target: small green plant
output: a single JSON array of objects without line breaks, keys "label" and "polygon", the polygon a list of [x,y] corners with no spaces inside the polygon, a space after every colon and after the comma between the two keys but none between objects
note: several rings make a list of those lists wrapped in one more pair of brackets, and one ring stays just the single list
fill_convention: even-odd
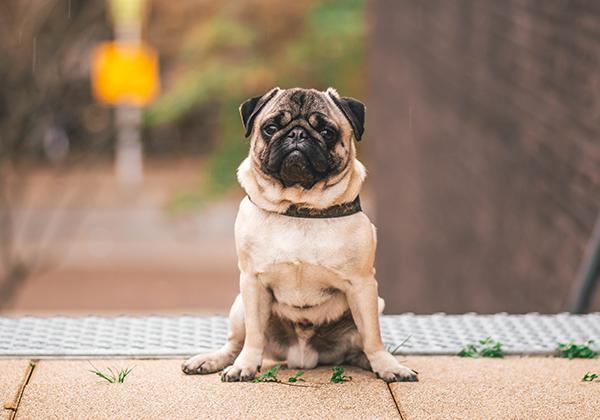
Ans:
[{"label": "small green plant", "polygon": [[472,357],[470,358],[478,357],[478,350],[476,345],[473,344],[469,344],[462,348],[458,354],[458,356],[463,357]]},{"label": "small green plant", "polygon": [[494,341],[489,337],[483,340],[479,340],[482,347],[480,351],[480,357],[498,358],[502,358],[504,356],[502,348],[502,342]]},{"label": "small green plant", "polygon": [[88,370],[109,383],[124,383],[125,380],[135,367],[121,369],[117,371],[107,366],[108,372],[103,372],[92,365],[93,369]]},{"label": "small green plant", "polygon": [[263,374],[254,379],[252,382],[258,383],[259,382],[280,382],[278,378],[277,379],[277,374],[281,368],[282,366],[279,364],[267,370],[267,371]]},{"label": "small green plant", "polygon": [[577,344],[573,342],[565,343],[559,343],[555,351],[555,355],[559,357],[571,359],[578,358],[585,358],[590,359],[596,357],[598,353],[589,347],[593,344],[592,340],[588,340],[585,344]]},{"label": "small green plant", "polygon": [[504,355],[502,348],[503,344],[501,342],[493,340],[491,337],[484,338],[486,339],[479,340],[477,344],[469,344],[462,348],[458,354],[459,357],[467,357],[474,358],[478,357],[497,358],[502,358]]},{"label": "small green plant", "polygon": [[300,377],[303,375],[304,375],[304,371],[298,371],[292,376],[288,378],[288,382],[290,382],[294,383],[300,381],[304,382],[304,379]]},{"label": "small green plant", "polygon": [[600,382],[598,379],[600,376],[599,374],[590,372],[588,372],[583,376],[582,381],[585,382],[590,382],[595,381]]},{"label": "small green plant", "polygon": [[329,382],[336,383],[341,383],[352,380],[352,376],[348,376],[344,375],[344,367],[334,366],[333,365],[332,369],[333,372]]},{"label": "small green plant", "polygon": [[[300,377],[304,375],[304,371],[298,371],[294,374],[288,378],[287,382],[284,382],[279,379],[277,375],[282,367],[283,366],[279,364],[266,371],[264,374],[263,374],[254,379],[252,382],[257,383],[276,383],[288,385],[293,386],[311,386],[309,385],[304,385],[296,384],[296,382],[305,382],[303,378]],[[224,379],[222,376],[222,382]]]}]

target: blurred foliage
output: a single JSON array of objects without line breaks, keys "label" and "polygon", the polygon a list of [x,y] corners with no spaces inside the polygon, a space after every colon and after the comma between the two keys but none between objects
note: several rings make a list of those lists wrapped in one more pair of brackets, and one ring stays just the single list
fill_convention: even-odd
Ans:
[{"label": "blurred foliage", "polygon": [[[88,53],[97,42],[110,37],[110,28],[105,19],[104,2],[83,0],[33,2],[20,0],[2,0],[0,4],[0,309],[10,307],[20,288],[29,277],[43,273],[54,267],[59,256],[55,251],[55,240],[65,241],[78,230],[85,213],[77,210],[80,202],[89,202],[97,191],[76,184],[72,189],[60,180],[71,165],[90,166],[99,154],[107,152],[111,135],[111,118],[109,110],[93,103],[89,86]],[[33,178],[41,173],[46,181],[42,197],[53,197],[43,209],[44,217],[37,217]]]},{"label": "blurred foliage", "polygon": [[214,132],[206,135],[215,137],[215,146],[206,163],[199,190],[178,195],[170,210],[178,210],[194,207],[206,200],[214,198],[228,191],[235,183],[235,170],[247,152],[248,144],[244,139],[238,112],[239,104],[249,97],[264,93],[274,86],[287,87],[299,86],[323,89],[332,85],[346,95],[361,96],[362,89],[365,24],[364,19],[364,0],[346,0],[281,2],[269,0],[258,0],[242,2],[233,0],[220,3],[204,21],[191,27],[183,38],[175,66],[166,84],[171,86],[144,114],[145,125],[154,126],[175,122],[184,118],[196,108],[203,107],[217,111],[218,118]]}]

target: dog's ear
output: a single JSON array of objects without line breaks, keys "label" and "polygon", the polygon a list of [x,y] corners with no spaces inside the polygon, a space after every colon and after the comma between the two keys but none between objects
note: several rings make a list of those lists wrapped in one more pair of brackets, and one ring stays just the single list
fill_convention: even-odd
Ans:
[{"label": "dog's ear", "polygon": [[276,87],[265,94],[261,96],[252,97],[241,104],[239,108],[240,113],[245,132],[245,137],[248,137],[251,133],[254,121],[256,117],[261,110],[280,90],[280,88]]},{"label": "dog's ear", "polygon": [[327,93],[336,105],[342,112],[349,122],[353,130],[356,140],[360,141],[364,132],[365,114],[365,105],[361,102],[353,98],[347,97],[340,97],[336,90],[332,88],[328,88]]}]

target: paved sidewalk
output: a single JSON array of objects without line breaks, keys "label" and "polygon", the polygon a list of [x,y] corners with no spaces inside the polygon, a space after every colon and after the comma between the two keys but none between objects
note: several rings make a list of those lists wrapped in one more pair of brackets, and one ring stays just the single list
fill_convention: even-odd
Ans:
[{"label": "paved sidewalk", "polygon": [[27,374],[30,364],[28,360],[22,359],[17,360],[0,360],[0,399],[2,418],[9,418],[10,416],[17,407],[23,381]]},{"label": "paved sidewalk", "polygon": [[420,381],[416,386],[406,383],[392,384],[391,387],[405,419],[541,419],[545,420],[562,419],[600,419],[600,382],[581,382],[584,373],[591,371],[600,374],[600,359],[583,359],[571,360],[549,357],[511,357],[503,359],[474,359],[449,357],[409,357],[400,359],[420,374]]},{"label": "paved sidewalk", "polygon": [[[4,408],[2,414],[4,418],[31,419],[59,418],[63,419],[200,418],[284,418],[431,419],[537,419],[596,419],[600,410],[600,382],[581,382],[582,376],[589,371],[600,373],[600,360],[569,360],[550,358],[463,359],[456,357],[424,357],[400,357],[400,361],[420,372],[420,382],[387,385],[368,372],[352,368],[346,368],[353,381],[341,384],[329,384],[330,369],[324,367],[304,373],[306,381],[295,386],[283,384],[221,383],[217,375],[187,376],[180,372],[180,359],[136,360],[108,359],[90,361],[94,366],[102,370],[109,366],[115,368],[135,366],[124,384],[105,384],[88,371],[91,367],[88,360],[39,360],[28,379],[28,360],[0,360],[0,395]],[[278,377],[286,379],[291,371],[282,370]],[[25,382],[22,398],[18,401],[19,390]]]}]

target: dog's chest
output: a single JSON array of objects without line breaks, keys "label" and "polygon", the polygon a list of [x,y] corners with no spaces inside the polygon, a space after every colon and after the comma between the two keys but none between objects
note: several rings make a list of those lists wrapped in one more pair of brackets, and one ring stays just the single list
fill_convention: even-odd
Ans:
[{"label": "dog's chest", "polygon": [[257,234],[249,257],[252,267],[263,283],[279,292],[280,297],[284,294],[320,295],[322,289],[330,287],[339,287],[346,274],[345,269],[352,258],[353,251],[351,246],[335,236],[326,234],[315,226],[309,224],[297,225],[288,223]]},{"label": "dog's chest", "polygon": [[328,300],[340,290],[336,287],[343,287],[340,283],[344,280],[338,275],[321,267],[307,264],[297,263],[278,263],[268,266],[267,270],[259,275],[260,280],[272,291],[275,301],[281,303],[298,307],[306,307],[320,304]]},{"label": "dog's chest", "polygon": [[283,295],[293,295],[312,296],[311,300],[318,300],[328,288],[344,289],[344,282],[349,280],[352,276],[371,268],[372,264],[371,256],[374,250],[374,234],[369,219],[362,213],[331,219],[304,219],[270,213],[260,209],[246,199],[241,203],[236,225],[236,242],[240,266],[243,271],[257,275],[264,284]]}]

